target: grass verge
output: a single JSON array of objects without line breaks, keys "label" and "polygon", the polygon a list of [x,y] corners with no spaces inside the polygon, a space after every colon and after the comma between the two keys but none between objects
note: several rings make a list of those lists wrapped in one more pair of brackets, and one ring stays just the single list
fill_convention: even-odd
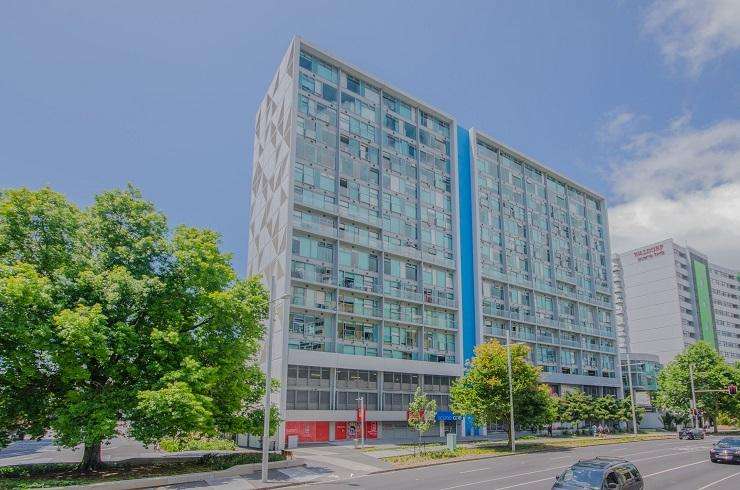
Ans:
[{"label": "grass verge", "polygon": [[[0,490],[42,488],[58,486],[83,485],[110,481],[185,474],[192,473],[223,470],[241,464],[257,463],[261,461],[261,453],[241,453],[225,455],[214,455],[208,454],[192,461],[167,463],[112,466],[107,466],[98,471],[82,474],[78,470],[76,464],[43,464],[10,466],[0,467]],[[270,461],[282,461],[284,457],[277,453],[270,453]]]},{"label": "grass verge", "polygon": [[[500,442],[489,442],[470,445],[460,445],[454,452],[446,449],[431,450],[414,456],[413,454],[388,457],[383,459],[397,467],[407,467],[427,464],[442,460],[453,461],[474,458],[483,456],[490,457],[512,455],[505,441]],[[556,438],[545,440],[529,441],[525,440],[517,443],[517,449],[516,454],[549,451],[560,451],[572,448],[652,440],[671,439],[676,437],[672,434],[641,434],[637,436],[628,435],[600,439],[591,437],[569,438]]]}]

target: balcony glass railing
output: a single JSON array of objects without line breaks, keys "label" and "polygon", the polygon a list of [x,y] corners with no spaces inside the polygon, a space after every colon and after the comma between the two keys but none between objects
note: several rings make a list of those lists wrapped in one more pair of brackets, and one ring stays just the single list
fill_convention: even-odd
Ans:
[{"label": "balcony glass railing", "polygon": [[345,300],[340,296],[340,304],[339,313],[360,315],[379,318],[380,316],[380,308],[371,306],[365,306],[361,304],[350,301]]},{"label": "balcony glass railing", "polygon": [[422,315],[418,313],[406,311],[392,310],[385,310],[383,316],[386,319],[403,322],[421,323],[422,319]]},{"label": "balcony glass railing", "polygon": [[409,246],[397,244],[392,243],[388,241],[384,241],[384,250],[391,252],[396,253],[403,256],[418,259],[421,257],[420,251],[416,248]]},{"label": "balcony glass railing", "polygon": [[343,240],[347,241],[351,243],[375,249],[380,249],[382,245],[379,239],[365,234],[355,233],[344,230],[339,230],[339,237]]},{"label": "balcony glass railing", "polygon": [[335,202],[331,202],[326,199],[332,199],[307,190],[303,188],[303,192],[294,192],[294,197],[295,201],[314,208],[335,213],[337,212],[337,206]]},{"label": "balcony glass railing", "polygon": [[422,293],[418,291],[404,288],[394,288],[387,285],[384,288],[383,294],[387,296],[421,302],[422,300]]},{"label": "balcony glass railing", "polygon": [[314,221],[307,219],[294,219],[293,223],[294,227],[305,231],[310,232],[316,233],[335,238],[337,235],[337,229],[324,223]]}]

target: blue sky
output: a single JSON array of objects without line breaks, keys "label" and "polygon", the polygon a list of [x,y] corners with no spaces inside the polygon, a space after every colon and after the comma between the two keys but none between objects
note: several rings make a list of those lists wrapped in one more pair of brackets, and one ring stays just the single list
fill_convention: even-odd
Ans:
[{"label": "blue sky", "polygon": [[96,192],[133,182],[168,215],[171,225],[182,223],[217,229],[240,274],[246,269],[247,231],[254,113],[292,36],[296,34],[456,117],[466,127],[474,126],[610,198],[614,251],[620,251],[669,236],[699,248],[729,266],[740,267],[740,2],[730,0],[630,2],[546,1],[478,2],[206,1],[83,1],[47,2],[4,0],[0,10],[0,188],[49,185],[84,206]]}]

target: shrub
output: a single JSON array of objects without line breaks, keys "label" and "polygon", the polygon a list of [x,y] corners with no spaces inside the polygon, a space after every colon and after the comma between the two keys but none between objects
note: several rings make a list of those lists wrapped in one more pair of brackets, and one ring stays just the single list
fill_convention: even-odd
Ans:
[{"label": "shrub", "polygon": [[167,452],[192,451],[232,451],[236,449],[235,443],[230,440],[219,438],[212,438],[196,435],[190,435],[185,437],[175,438],[164,438],[159,441],[159,448]]}]

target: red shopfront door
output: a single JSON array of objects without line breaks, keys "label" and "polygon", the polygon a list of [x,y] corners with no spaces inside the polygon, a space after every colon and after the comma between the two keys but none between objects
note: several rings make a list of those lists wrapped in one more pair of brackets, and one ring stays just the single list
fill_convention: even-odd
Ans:
[{"label": "red shopfront door", "polygon": [[345,422],[336,422],[335,425],[335,440],[346,440],[347,436],[347,423]]},{"label": "red shopfront door", "polygon": [[376,439],[378,436],[377,426],[378,422],[374,421],[367,421],[369,422],[365,422],[365,437],[368,439]]},{"label": "red shopfront door", "polygon": [[329,422],[299,421],[290,421],[286,423],[286,443],[288,436],[297,435],[299,442],[323,442],[328,441],[329,435]]}]

